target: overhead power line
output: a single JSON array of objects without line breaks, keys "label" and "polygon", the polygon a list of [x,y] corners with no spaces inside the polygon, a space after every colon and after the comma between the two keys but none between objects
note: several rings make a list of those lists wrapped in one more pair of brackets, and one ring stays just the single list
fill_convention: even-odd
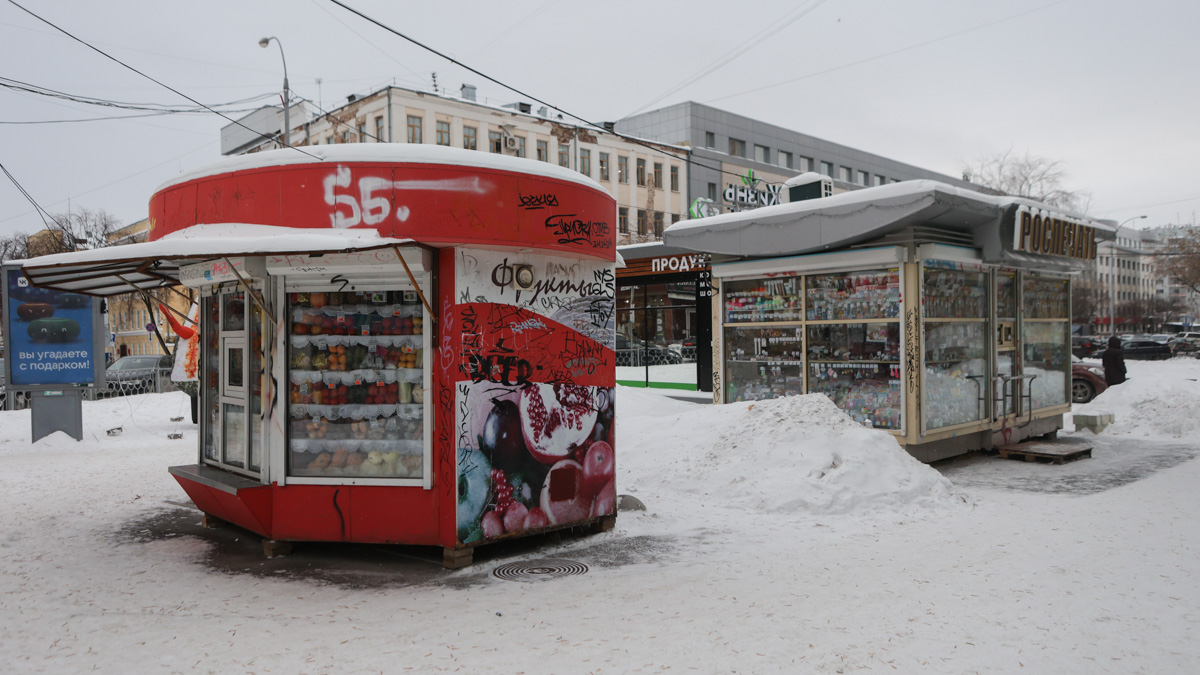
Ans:
[{"label": "overhead power line", "polygon": [[[70,38],[110,60],[154,83],[197,105],[258,136],[265,136],[259,132],[187,95],[176,89],[146,74],[110,55],[26,8],[13,0],[8,0],[10,4],[58,31]],[[323,159],[303,150],[285,144],[285,146],[319,161],[323,161]]]},{"label": "overhead power line", "polygon": [[2,163],[0,163],[0,170],[5,174],[18,190],[33,206],[43,221],[47,228],[51,228],[51,223],[47,218],[50,214],[43,208],[38,203],[23,187]]},{"label": "overhead power line", "polygon": [[[720,173],[740,178],[742,174],[728,171],[718,166],[709,165],[692,158],[681,156],[661,147],[656,147],[653,141],[648,141],[607,129],[603,125],[591,121],[505,83],[464,63],[389,26],[338,0],[329,1],[371,23],[476,75],[528,99],[563,113],[597,130],[603,130],[631,143],[636,144],[677,159]],[[658,146],[669,145],[665,143],[657,143]],[[761,182],[772,184],[767,181]]]}]

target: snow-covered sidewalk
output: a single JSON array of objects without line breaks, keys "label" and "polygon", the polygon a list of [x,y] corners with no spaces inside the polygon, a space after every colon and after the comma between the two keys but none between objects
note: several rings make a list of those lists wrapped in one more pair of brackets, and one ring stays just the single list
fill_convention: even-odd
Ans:
[{"label": "snow-covered sidewalk", "polygon": [[[1133,380],[1102,395],[1089,407],[1117,413],[1119,422],[1097,438],[1094,458],[1056,467],[979,457],[934,468],[913,461],[885,433],[856,426],[820,396],[725,406],[697,405],[626,387],[618,390],[618,492],[638,495],[649,510],[621,513],[614,532],[523,549],[522,558],[561,557],[588,564],[587,574],[531,583],[498,579],[489,572],[511,558],[486,559],[474,568],[449,573],[403,556],[367,569],[353,564],[354,547],[346,547],[346,575],[304,573],[319,562],[302,547],[283,561],[296,573],[273,576],[249,561],[243,570],[216,564],[218,543],[244,538],[236,533],[136,537],[158,519],[199,520],[165,467],[195,461],[195,426],[168,420],[189,413],[183,394],[135,396],[86,404],[84,443],[57,435],[30,446],[28,412],[0,413],[0,654],[7,672],[440,672],[893,672],[1189,672],[1200,659],[1200,562],[1198,421],[1174,406],[1200,410],[1200,361],[1129,364]],[[1170,425],[1152,420],[1170,410]]]}]

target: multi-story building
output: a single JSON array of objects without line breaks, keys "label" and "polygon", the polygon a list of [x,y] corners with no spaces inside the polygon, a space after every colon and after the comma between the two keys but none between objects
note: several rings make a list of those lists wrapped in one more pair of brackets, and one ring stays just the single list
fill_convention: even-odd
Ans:
[{"label": "multi-story building", "polygon": [[975,190],[988,191],[967,181],[941,174],[692,101],[689,101],[618,120],[615,125],[616,131],[687,147],[691,150],[688,190],[689,201],[699,198],[710,200],[720,211],[739,210],[788,201],[783,181],[804,172],[817,172],[833,179],[833,193],[905,180],[930,179]]},{"label": "multi-story building", "polygon": [[[672,144],[623,138],[609,129],[571,123],[555,111],[522,102],[499,106],[477,101],[474,86],[463,85],[459,96],[390,86],[361,97],[352,96],[347,104],[298,125],[291,133],[291,145],[394,142],[433,144],[534,159],[573,169],[593,179],[612,194],[618,205],[614,215],[619,245],[659,240],[665,226],[686,217],[688,206],[686,191],[688,176],[687,149]],[[254,139],[241,125],[229,125],[222,130],[224,154],[240,154],[281,147],[277,137]],[[274,116],[257,112],[238,122],[277,135],[279,111]]]}]

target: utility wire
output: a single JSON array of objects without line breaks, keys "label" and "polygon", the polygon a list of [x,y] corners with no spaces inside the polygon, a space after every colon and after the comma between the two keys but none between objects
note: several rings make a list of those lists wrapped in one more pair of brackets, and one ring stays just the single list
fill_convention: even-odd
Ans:
[{"label": "utility wire", "polygon": [[[207,111],[198,110],[196,111],[169,111],[153,112],[138,114],[69,119],[49,120],[5,121],[0,121],[4,125],[28,125],[53,124],[133,119],[178,114],[186,114],[190,112],[207,114]],[[241,113],[252,112],[261,108],[248,108],[237,110],[225,110],[229,113]]]},{"label": "utility wire", "polygon": [[[502,87],[550,108],[557,110],[599,131],[610,133],[619,138],[691,164],[723,174],[741,178],[742,174],[726,170],[717,166],[712,166],[688,157],[672,153],[664,147],[656,147],[653,141],[648,141],[612,130],[605,129],[603,125],[595,123],[505,83],[463,63],[421,42],[416,40],[344,3],[339,0],[328,0],[333,3],[369,22],[470,72]],[[773,184],[766,181],[760,181],[767,184]],[[659,146],[667,146],[665,142]]]},{"label": "utility wire", "polygon": [[[11,4],[70,38],[122,66],[172,92],[247,130],[259,137],[270,138],[263,134],[220,112],[152,77],[138,70],[101,50],[27,9],[13,0],[7,0]],[[323,159],[312,154],[284,143],[284,145],[316,160],[323,161]]]},{"label": "utility wire", "polygon": [[47,218],[50,214],[43,209],[37,202],[23,187],[11,173],[0,162],[0,169],[16,187],[21,194],[32,204],[48,229],[52,227]]},{"label": "utility wire", "polygon": [[138,110],[172,112],[206,112],[205,107],[212,108],[224,107],[241,104],[278,95],[274,93],[259,94],[230,102],[212,104],[208,106],[179,107],[166,104],[135,102],[124,102],[66,93],[55,89],[0,76],[0,87],[92,105]]},{"label": "utility wire", "polygon": [[[790,10],[778,19],[772,22],[712,62],[655,98],[625,116],[628,117],[638,113],[694,83],[728,64],[769,39],[819,7],[827,0],[816,0],[815,3]],[[796,15],[788,19],[788,14],[794,14]]]}]

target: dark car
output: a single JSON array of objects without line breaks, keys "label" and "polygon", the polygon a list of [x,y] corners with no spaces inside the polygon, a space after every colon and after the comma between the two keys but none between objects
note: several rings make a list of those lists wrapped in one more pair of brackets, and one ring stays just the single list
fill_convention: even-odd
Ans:
[{"label": "dark car", "polygon": [[1098,350],[1103,350],[1106,345],[1106,339],[1099,336],[1072,336],[1072,354],[1080,358],[1088,357]]},{"label": "dark car", "polygon": [[157,392],[157,383],[168,379],[173,365],[171,357],[164,355],[142,355],[120,357],[108,367],[105,374],[108,395],[122,395]]},{"label": "dark car", "polygon": [[1106,390],[1107,386],[1104,376],[1104,369],[1098,365],[1084,363],[1077,358],[1072,358],[1072,402],[1076,404],[1084,404],[1090,402],[1099,394]]},{"label": "dark car", "polygon": [[681,355],[663,345],[658,345],[618,333],[616,339],[617,366],[632,366],[636,367],[672,364],[682,362]]},{"label": "dark car", "polygon": [[1171,358],[1172,353],[1169,345],[1151,340],[1131,340],[1122,342],[1122,349],[1126,360],[1159,360]]}]

